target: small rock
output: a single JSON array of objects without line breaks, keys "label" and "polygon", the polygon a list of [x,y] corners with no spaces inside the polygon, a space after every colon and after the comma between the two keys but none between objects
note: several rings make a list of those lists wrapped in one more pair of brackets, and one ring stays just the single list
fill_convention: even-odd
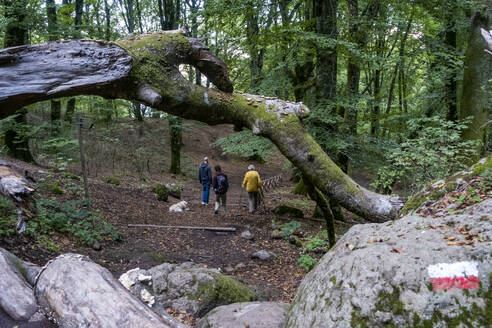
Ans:
[{"label": "small rock", "polygon": [[93,244],[92,247],[94,250],[99,251],[103,248],[102,247],[99,241],[96,240]]},{"label": "small rock", "polygon": [[250,240],[254,239],[254,237],[251,233],[250,231],[245,231],[243,232],[242,232],[240,236],[245,239]]},{"label": "small rock", "polygon": [[265,250],[261,250],[256,252],[251,255],[252,258],[257,258],[264,261],[272,259],[275,255],[274,254],[269,252]]},{"label": "small rock", "polygon": [[227,272],[232,272],[234,269],[230,266],[228,266],[223,269]]},{"label": "small rock", "polygon": [[284,236],[283,232],[279,230],[273,230],[271,236],[272,239],[282,239]]},{"label": "small rock", "polygon": [[241,262],[239,263],[234,267],[237,269],[244,268],[245,266],[245,264]]},{"label": "small rock", "polygon": [[476,229],[471,229],[468,234],[471,236],[477,236],[479,234],[480,230],[475,228]]}]

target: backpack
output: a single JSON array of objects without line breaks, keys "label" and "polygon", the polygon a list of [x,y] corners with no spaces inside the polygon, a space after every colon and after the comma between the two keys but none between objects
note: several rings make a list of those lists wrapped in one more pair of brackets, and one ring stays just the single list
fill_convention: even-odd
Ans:
[{"label": "backpack", "polygon": [[227,177],[223,175],[219,175],[215,178],[217,178],[217,184],[215,188],[214,187],[214,192],[218,194],[223,194],[227,192],[228,188],[228,186]]}]

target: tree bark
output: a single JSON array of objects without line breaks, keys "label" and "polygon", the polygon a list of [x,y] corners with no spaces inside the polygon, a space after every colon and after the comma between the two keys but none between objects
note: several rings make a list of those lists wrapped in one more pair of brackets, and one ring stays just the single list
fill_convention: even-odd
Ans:
[{"label": "tree bark", "polygon": [[108,0],[104,0],[105,19],[105,40],[108,41],[111,39],[111,27],[110,18],[111,20],[110,12],[110,8],[108,2]]},{"label": "tree bark", "polygon": [[480,156],[484,146],[487,117],[487,112],[490,107],[490,102],[487,96],[487,91],[484,87],[488,82],[490,78],[491,64],[491,57],[484,54],[483,50],[487,45],[484,41],[481,31],[482,28],[487,28],[492,19],[490,11],[492,7],[492,0],[485,1],[489,10],[484,10],[475,14],[472,20],[472,24],[468,39],[468,46],[465,57],[465,68],[463,80],[463,88],[461,97],[460,114],[461,119],[472,116],[472,121],[462,135],[463,140],[474,140],[480,142],[477,148],[477,157],[469,159],[472,161]]},{"label": "tree bark", "polygon": [[[120,98],[139,101],[146,105],[186,119],[199,120],[209,124],[233,124],[250,128],[254,133],[270,138],[278,148],[302,173],[308,180],[324,194],[334,199],[347,209],[371,221],[380,222],[395,218],[402,204],[399,200],[364,189],[343,173],[305,130],[300,120],[308,115],[309,109],[302,104],[240,93],[231,93],[233,89],[225,64],[213,55],[195,39],[185,37],[182,31],[169,31],[129,37],[114,43],[84,40],[52,43],[6,49],[0,51],[0,106],[3,110],[2,115],[7,115],[17,108],[39,101],[62,96],[80,94],[99,95],[108,98]],[[193,65],[209,78],[221,92],[192,84],[185,80],[177,68],[181,63]],[[51,73],[56,60],[58,72]]]}]

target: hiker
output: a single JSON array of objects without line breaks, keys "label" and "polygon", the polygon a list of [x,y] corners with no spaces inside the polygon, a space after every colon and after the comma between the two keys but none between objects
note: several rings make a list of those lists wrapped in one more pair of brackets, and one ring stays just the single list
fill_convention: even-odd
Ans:
[{"label": "hiker", "polygon": [[221,168],[218,164],[214,168],[216,174],[213,178],[212,183],[212,187],[214,191],[215,195],[215,206],[214,213],[217,214],[221,203],[223,207],[225,213],[226,211],[226,195],[228,188],[228,180],[227,175],[221,172]]},{"label": "hiker", "polygon": [[211,169],[208,163],[208,157],[204,157],[203,163],[199,166],[198,174],[198,178],[202,186],[202,205],[208,205],[209,201],[210,185],[212,181],[212,176]]},{"label": "hiker", "polygon": [[259,191],[262,187],[262,183],[259,174],[255,169],[254,165],[248,165],[248,171],[245,175],[242,186],[244,188],[245,186],[247,193],[248,191],[248,195],[249,213],[253,213],[256,211],[260,201],[259,196]]}]

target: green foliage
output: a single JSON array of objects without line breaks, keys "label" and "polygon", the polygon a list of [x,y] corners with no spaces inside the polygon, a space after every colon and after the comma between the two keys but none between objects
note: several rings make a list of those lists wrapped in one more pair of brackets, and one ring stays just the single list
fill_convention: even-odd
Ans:
[{"label": "green foliage", "polygon": [[44,183],[40,184],[40,187],[50,191],[51,192],[59,195],[63,194],[63,191],[59,185],[58,182],[53,182],[55,183]]},{"label": "green foliage", "polygon": [[300,228],[301,227],[301,223],[297,221],[293,220],[290,221],[286,223],[284,223],[280,229],[282,232],[284,236],[284,238],[288,239],[292,234],[296,232],[296,230]]},{"label": "green foliage", "polygon": [[407,123],[408,138],[398,145],[394,144],[392,148],[387,150],[386,154],[387,164],[378,170],[378,179],[371,185],[382,190],[391,190],[393,184],[397,181],[406,183],[409,189],[417,190],[430,181],[443,178],[467,166],[463,163],[475,154],[476,141],[462,141],[459,136],[466,127],[467,121],[456,123],[444,120],[438,117],[410,119]]},{"label": "green foliage", "polygon": [[271,141],[265,138],[253,134],[250,130],[244,129],[243,131],[235,133],[227,137],[219,139],[210,145],[218,148],[219,147],[223,150],[223,154],[237,155],[261,162],[264,162],[273,149],[273,145]]},{"label": "green foliage", "polygon": [[156,193],[158,200],[162,201],[166,201],[168,200],[169,192],[168,188],[164,185],[166,184],[159,184],[153,187],[153,192]]},{"label": "green foliage", "polygon": [[16,212],[15,207],[12,201],[4,197],[0,197],[0,239],[11,235],[15,233],[16,216]]},{"label": "green foliage", "polygon": [[104,182],[108,184],[118,185],[120,184],[120,180],[116,177],[109,177],[104,179]]},{"label": "green foliage", "polygon": [[28,221],[26,232],[27,234],[36,238],[46,238],[44,236],[53,234],[53,232],[57,232],[75,236],[78,240],[87,245],[92,246],[95,241],[101,241],[102,239],[121,240],[121,235],[118,229],[106,222],[101,218],[95,215],[90,211],[86,209],[88,204],[86,200],[80,200],[63,202],[59,202],[55,199],[46,199],[42,198],[37,201],[37,216]]},{"label": "green foliage", "polygon": [[[305,246],[307,251],[311,251],[310,252],[314,251],[319,248],[324,247],[328,244],[327,243],[326,238],[320,238],[319,234],[318,236],[310,237],[308,237],[308,240]],[[325,233],[326,235],[326,230]]]},{"label": "green foliage", "polygon": [[313,269],[317,262],[317,260],[309,255],[310,254],[303,254],[298,258],[297,262],[299,265],[307,271],[309,271],[312,269]]}]

